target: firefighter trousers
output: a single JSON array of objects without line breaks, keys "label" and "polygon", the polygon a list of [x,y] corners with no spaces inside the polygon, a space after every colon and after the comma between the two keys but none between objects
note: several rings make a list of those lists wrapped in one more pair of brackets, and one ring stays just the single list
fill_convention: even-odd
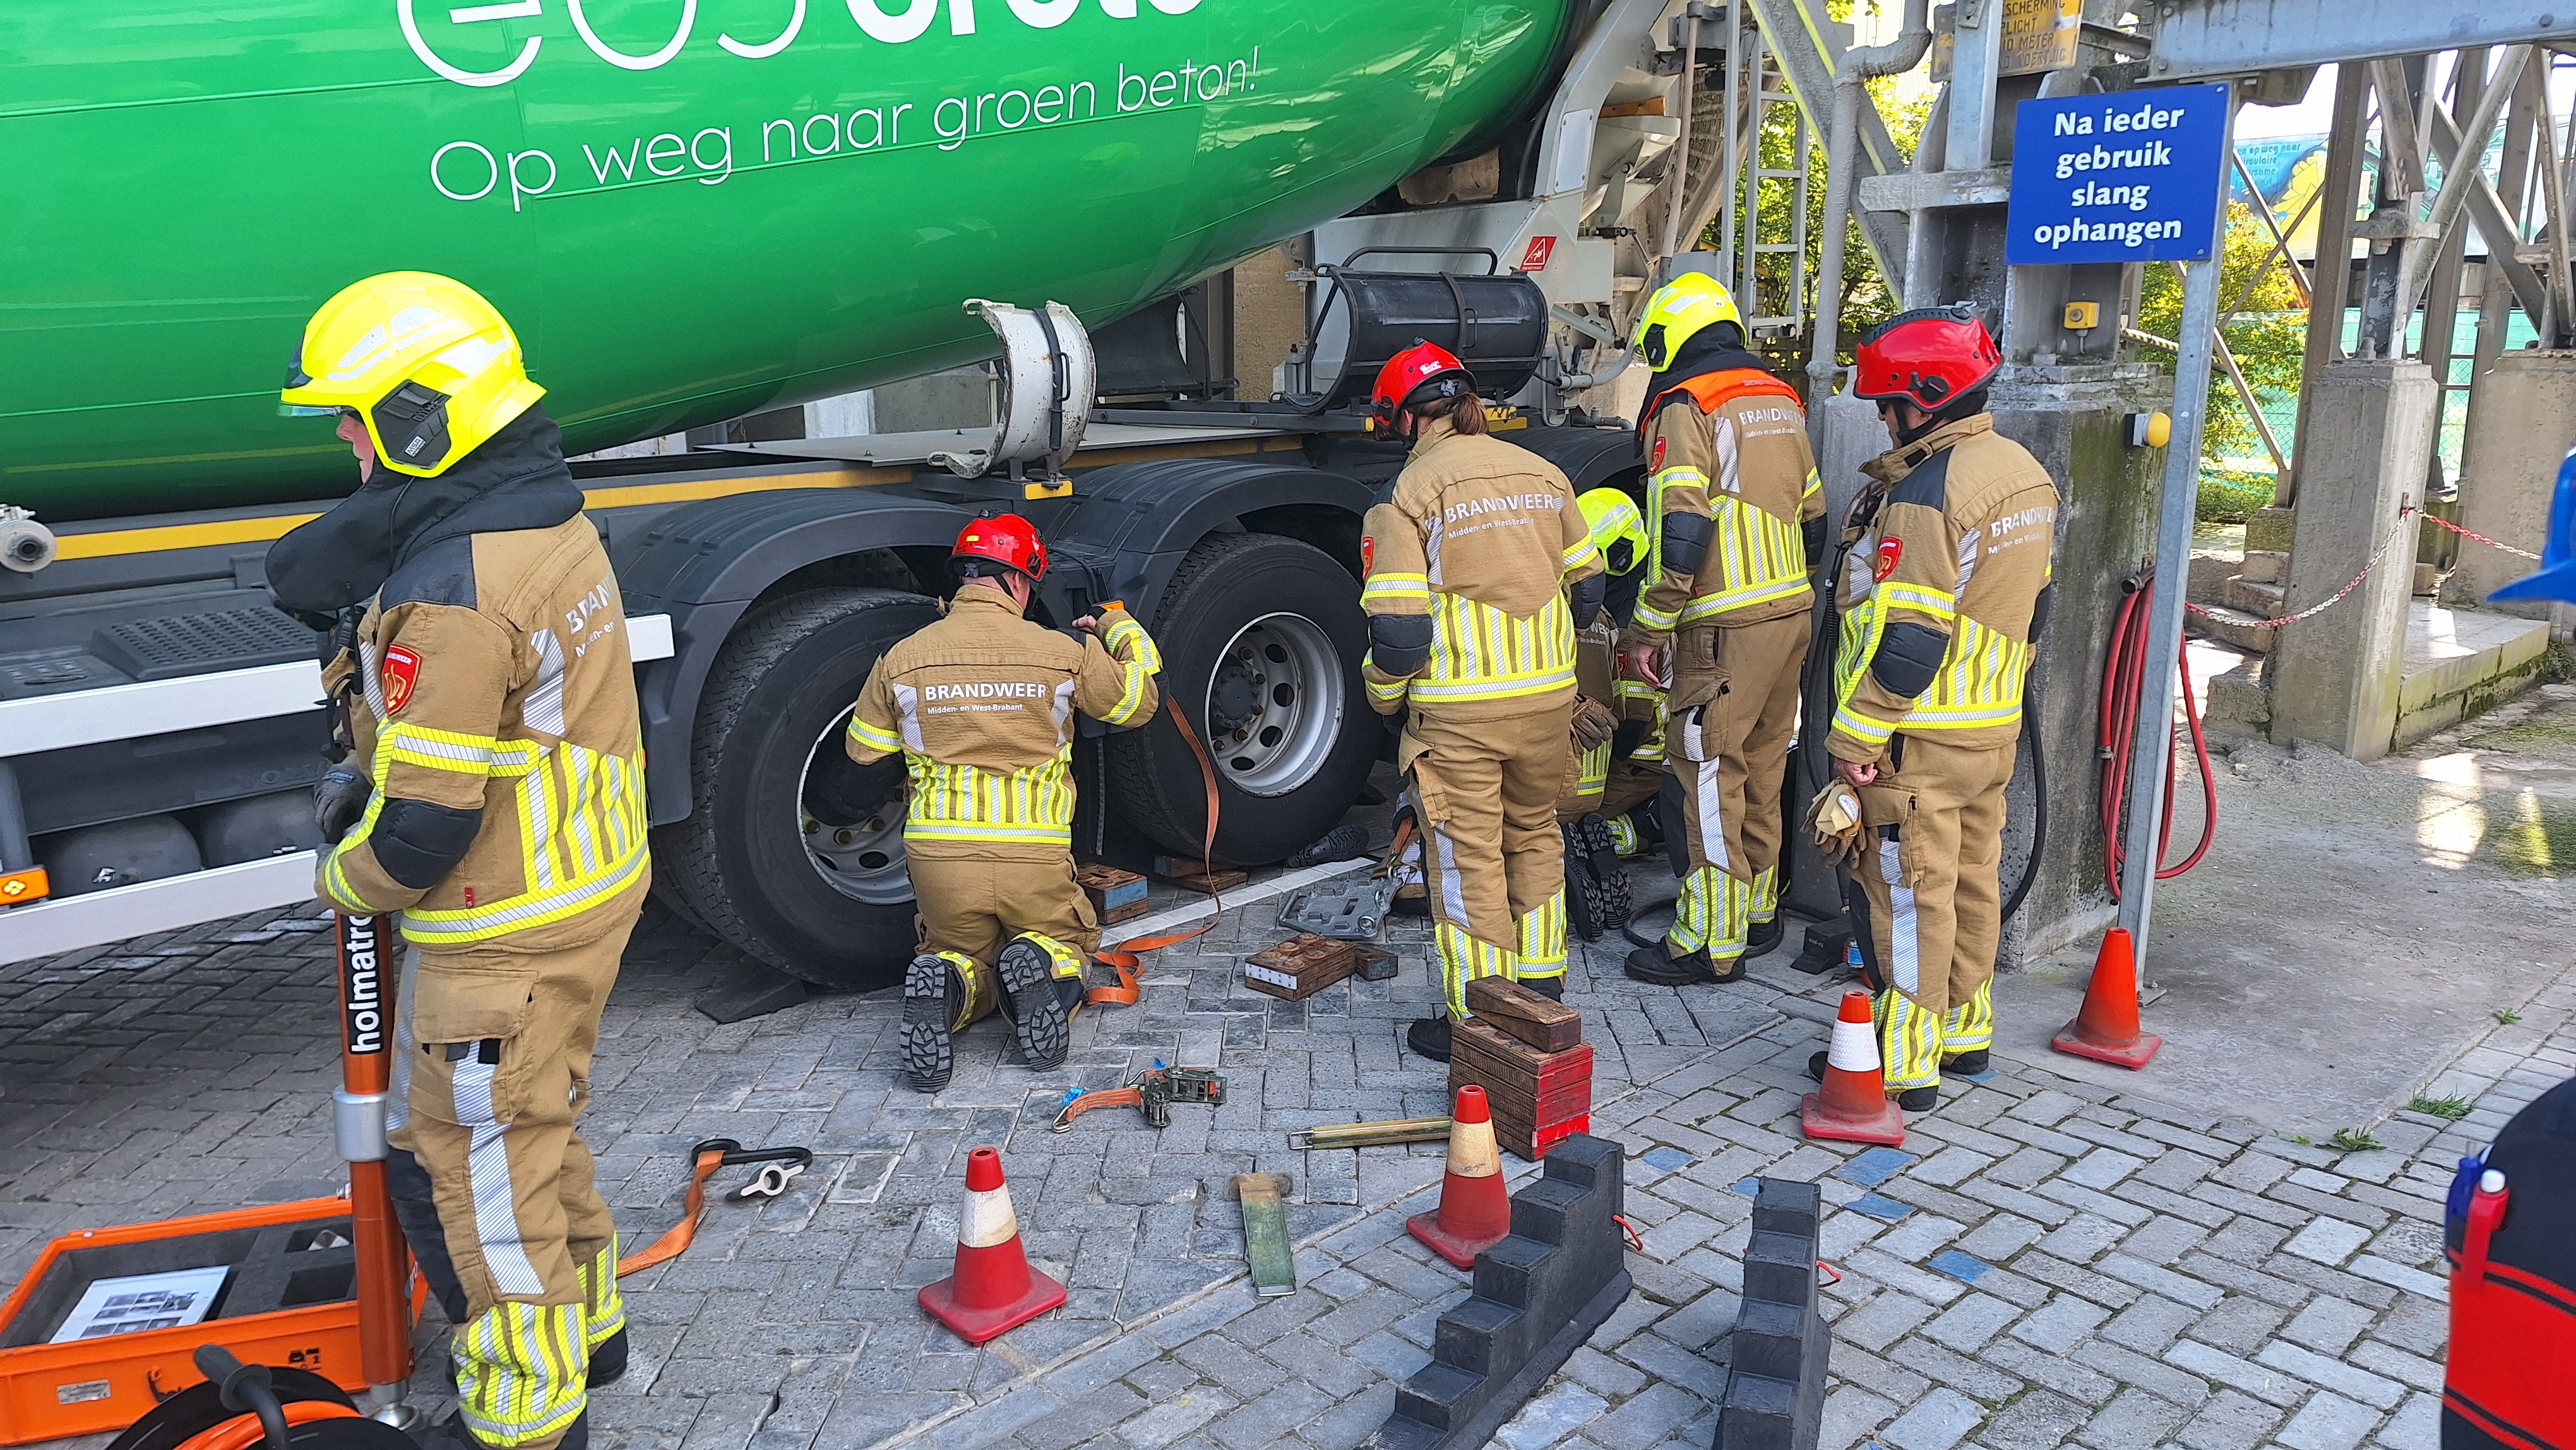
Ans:
[{"label": "firefighter trousers", "polygon": [[609,1210],[595,1186],[593,1158],[574,1126],[586,1098],[601,1013],[641,904],[599,907],[624,918],[589,943],[547,952],[517,952],[494,946],[407,952],[400,992],[387,1140],[396,1152],[389,1176],[401,1220],[439,1231],[415,1236],[415,1251],[456,1325],[451,1347],[462,1417],[478,1441],[519,1450],[551,1450],[584,1410],[589,1353],[625,1326],[615,1273],[617,1245]]},{"label": "firefighter trousers", "polygon": [[1676,958],[1701,950],[1715,963],[1742,956],[1752,923],[1776,915],[1777,871],[1784,834],[1782,813],[1786,756],[1797,729],[1799,689],[1810,637],[1810,619],[1802,613],[1753,624],[1688,628],[1675,637],[1675,698],[1695,701],[1675,714],[1666,731],[1668,765],[1678,785],[1687,860],[1666,949]]},{"label": "firefighter trousers", "polygon": [[949,1029],[954,1034],[999,1009],[1004,1001],[994,964],[1004,945],[1024,935],[1048,952],[1056,979],[1081,985],[1086,964],[1099,945],[1099,928],[1092,904],[1075,879],[1071,854],[1023,857],[926,855],[914,850],[907,862],[916,900],[917,952],[941,955],[964,980],[961,1010]]},{"label": "firefighter trousers", "polygon": [[1880,779],[1860,793],[1871,836],[1849,874],[1857,889],[1850,900],[1868,962],[1884,986],[1875,1005],[1889,1090],[1937,1085],[1943,1058],[1989,1047],[1992,1036],[1991,984],[2001,925],[1998,871],[2006,791],[2016,760],[2016,744],[1962,749],[1929,734],[1901,734]]},{"label": "firefighter trousers", "polygon": [[1445,1003],[1452,1018],[1466,1017],[1465,986],[1474,977],[1544,978],[1563,975],[1566,963],[1563,853],[1556,806],[1568,769],[1569,701],[1528,713],[1500,718],[1445,719],[1416,707],[1410,716],[1400,754],[1424,837],[1424,866]]}]

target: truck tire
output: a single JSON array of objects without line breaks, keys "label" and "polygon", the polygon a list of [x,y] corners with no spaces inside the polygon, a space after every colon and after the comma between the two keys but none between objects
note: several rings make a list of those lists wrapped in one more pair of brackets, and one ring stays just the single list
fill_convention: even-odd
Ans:
[{"label": "truck tire", "polygon": [[692,728],[692,814],[654,832],[655,871],[695,922],[760,961],[817,985],[861,991],[894,984],[913,953],[913,906],[902,853],[902,766],[898,760],[857,768],[839,747],[847,716],[871,666],[890,646],[937,618],[936,602],[919,595],[882,589],[838,588],[795,594],[763,606],[735,628],[710,672]]},{"label": "truck tire", "polygon": [[[1219,784],[1218,859],[1241,866],[1278,862],[1333,829],[1362,791],[1383,730],[1365,701],[1358,667],[1367,639],[1353,575],[1325,552],[1298,540],[1263,534],[1223,534],[1204,539],[1190,551],[1165,592],[1153,629],[1165,663],[1159,684],[1210,748]],[[1196,859],[1204,840],[1206,791],[1199,763],[1166,714],[1159,712],[1148,726],[1110,737],[1105,751],[1115,807],[1128,825],[1169,851]]]}]

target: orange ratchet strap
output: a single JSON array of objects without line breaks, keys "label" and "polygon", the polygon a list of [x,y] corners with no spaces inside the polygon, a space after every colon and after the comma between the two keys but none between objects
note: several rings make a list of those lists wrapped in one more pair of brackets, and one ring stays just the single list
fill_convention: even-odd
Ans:
[{"label": "orange ratchet strap", "polygon": [[617,1273],[620,1278],[675,1258],[687,1249],[693,1240],[704,1204],[706,1184],[720,1166],[744,1163],[767,1164],[753,1182],[736,1191],[736,1198],[775,1197],[813,1161],[811,1150],[802,1146],[745,1150],[736,1140],[719,1138],[703,1141],[692,1149],[694,1164],[681,1219],[652,1243],[618,1260]]},{"label": "orange ratchet strap", "polygon": [[[1136,974],[1142,963],[1137,953],[1174,945],[1207,934],[1222,917],[1222,898],[1213,891],[1209,894],[1215,909],[1205,923],[1189,931],[1131,939],[1093,953],[1096,960],[1111,967],[1117,973],[1118,985],[1088,988],[1085,1004],[1135,1005],[1141,995]],[[1201,769],[1206,799],[1206,823],[1202,854],[1202,873],[1212,872],[1213,843],[1219,820],[1219,793],[1212,758],[1179,709],[1173,696],[1166,692],[1163,707],[1196,758]]]},{"label": "orange ratchet strap", "polygon": [[1132,1085],[1118,1088],[1085,1090],[1077,1089],[1069,1091],[1050,1130],[1059,1133],[1068,1131],[1079,1115],[1095,1107],[1114,1106],[1130,1106],[1143,1109],[1142,1087]]}]

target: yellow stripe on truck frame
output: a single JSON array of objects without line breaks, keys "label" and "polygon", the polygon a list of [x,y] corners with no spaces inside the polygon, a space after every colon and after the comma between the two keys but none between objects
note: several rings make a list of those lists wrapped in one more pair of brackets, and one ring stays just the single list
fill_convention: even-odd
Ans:
[{"label": "yellow stripe on truck frame", "polygon": [[[586,510],[686,502],[758,492],[793,489],[865,487],[910,482],[915,474],[910,466],[852,466],[829,470],[723,479],[636,484],[585,490]],[[58,536],[56,559],[71,560],[113,557],[179,549],[272,541],[319,515],[307,512]],[[1081,468],[1160,458],[1225,456],[1302,449],[1302,440],[1294,437],[1258,437],[1172,445],[1107,449],[1081,456]]]}]

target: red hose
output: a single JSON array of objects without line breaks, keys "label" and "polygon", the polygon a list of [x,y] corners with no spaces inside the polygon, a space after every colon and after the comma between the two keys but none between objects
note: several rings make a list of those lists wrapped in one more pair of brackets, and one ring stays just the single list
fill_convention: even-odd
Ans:
[{"label": "red hose", "polygon": [[[2101,817],[2107,886],[2114,901],[2120,899],[2124,833],[2132,755],[2143,697],[2153,580],[2151,576],[2124,599],[2115,619],[2104,669],[2097,744],[2101,765]],[[2158,866],[2156,880],[2174,879],[2200,863],[2214,840],[2217,815],[2216,791],[2202,720],[2185,660],[2178,656],[2174,666],[2204,798],[2204,824],[2200,841],[2179,864]],[[2169,754],[2157,851],[2159,864],[2169,856],[2176,764]]]}]

